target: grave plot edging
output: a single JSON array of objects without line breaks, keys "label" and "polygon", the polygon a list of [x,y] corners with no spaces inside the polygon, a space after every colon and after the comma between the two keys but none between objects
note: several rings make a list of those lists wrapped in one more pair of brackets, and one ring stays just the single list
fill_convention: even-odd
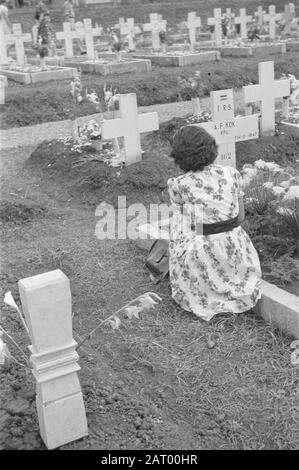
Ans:
[{"label": "grave plot edging", "polygon": [[263,280],[262,283],[262,297],[253,310],[256,313],[260,315],[263,319],[282,331],[289,336],[299,339],[299,297]]}]

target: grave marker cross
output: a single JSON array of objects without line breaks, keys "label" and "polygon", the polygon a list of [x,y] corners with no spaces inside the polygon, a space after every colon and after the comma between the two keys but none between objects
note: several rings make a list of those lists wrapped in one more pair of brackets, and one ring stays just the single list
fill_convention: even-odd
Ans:
[{"label": "grave marker cross", "polygon": [[296,17],[295,6],[293,3],[287,3],[289,4],[285,4],[284,9],[283,17],[286,22],[288,22],[294,18]]},{"label": "grave marker cross", "polygon": [[218,146],[218,156],[216,162],[217,164],[236,167],[236,161],[235,142],[258,138],[258,115],[253,115],[235,118],[234,113],[233,90],[231,89],[211,92],[212,118],[212,122],[200,123],[195,125],[204,129],[214,137]]},{"label": "grave marker cross", "polygon": [[137,115],[137,105],[136,94],[124,94],[120,96],[120,113],[121,117],[116,119],[102,121],[102,139],[107,140],[122,137],[124,138],[124,143],[126,159],[126,166],[141,160],[141,154],[140,133],[153,131],[159,128],[158,114],[155,112]]},{"label": "grave marker cross", "polygon": [[167,28],[167,21],[162,19],[162,15],[160,15],[156,13],[152,13],[151,15],[150,13],[150,23],[147,23],[143,24],[143,28],[145,32],[147,32],[151,31],[152,33],[152,46],[154,50],[160,50],[161,47],[159,35],[159,32],[162,31],[166,32]]},{"label": "grave marker cross", "polygon": [[259,84],[245,86],[243,87],[244,101],[246,103],[261,102],[261,135],[263,136],[274,135],[275,131],[275,99],[287,97],[290,95],[290,79],[276,80],[274,78],[274,65],[273,61],[259,63]]},{"label": "grave marker cross", "polygon": [[208,22],[207,20],[209,26],[214,26],[215,30],[214,28],[215,43],[217,47],[221,47],[222,43],[222,19],[221,8],[214,8],[214,17],[208,18]]},{"label": "grave marker cross", "polygon": [[264,21],[268,23],[269,23],[269,35],[270,39],[275,39],[276,35],[276,22],[281,20],[282,18],[282,14],[276,14],[276,9],[275,5],[270,5],[269,8],[269,12],[264,17]]},{"label": "grave marker cross", "polygon": [[190,12],[189,11],[188,16],[187,24],[189,32],[189,38],[191,51],[194,52],[194,45],[196,41],[196,32],[197,28],[201,28],[202,24],[201,22],[201,18],[196,16],[196,12]]},{"label": "grave marker cross", "polygon": [[87,56],[89,60],[94,60],[95,58],[94,43],[93,38],[96,36],[101,36],[103,31],[101,27],[93,28],[91,19],[85,19],[83,20],[84,28],[84,32],[85,40],[86,44]]},{"label": "grave marker cross", "polygon": [[30,33],[22,33],[22,28],[21,24],[17,23],[12,25],[12,34],[9,34],[5,35],[5,39],[8,45],[9,44],[13,44],[15,45],[16,55],[18,65],[24,65],[25,60],[24,43],[27,42],[31,42],[32,38]]},{"label": "grave marker cross", "polygon": [[257,10],[254,14],[254,15],[257,19],[258,26],[262,27],[264,22],[264,17],[266,13],[262,6],[259,6]]},{"label": "grave marker cross", "polygon": [[78,33],[76,30],[72,30],[71,27],[71,23],[67,22],[63,23],[63,31],[61,32],[57,32],[55,37],[59,40],[63,40],[65,43],[65,52],[64,54],[65,58],[73,58],[74,55],[73,50],[73,45],[72,40],[79,37]]},{"label": "grave marker cross", "polygon": [[136,34],[141,31],[139,27],[134,25],[134,18],[128,18],[126,22],[120,23],[120,33],[121,35],[125,35],[128,37],[129,49],[131,51],[135,51],[136,49],[135,40],[134,42],[135,34]]},{"label": "grave marker cross", "polygon": [[241,8],[240,11],[240,16],[235,18],[235,22],[236,24],[240,24],[240,34],[242,39],[246,39],[247,37],[247,23],[251,22],[252,20],[252,16],[250,15],[246,15],[246,8]]}]

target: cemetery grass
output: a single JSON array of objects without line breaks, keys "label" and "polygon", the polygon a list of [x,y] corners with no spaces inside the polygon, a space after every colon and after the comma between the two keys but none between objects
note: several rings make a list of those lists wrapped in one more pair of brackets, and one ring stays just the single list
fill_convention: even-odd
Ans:
[{"label": "cemetery grass", "polygon": [[[220,315],[208,324],[181,310],[172,300],[168,280],[154,287],[143,268],[144,254],[129,240],[98,241],[94,234],[96,224],[95,207],[104,200],[114,204],[118,194],[126,194],[129,202],[158,202],[164,184],[161,177],[154,186],[158,170],[164,178],[177,172],[168,158],[168,145],[155,136],[143,139],[144,161],[124,170],[124,177],[110,174],[99,178],[98,183],[87,178],[96,171],[92,166],[89,173],[81,168],[81,185],[78,171],[74,172],[64,164],[50,165],[43,143],[40,147],[40,159],[35,152],[29,165],[28,158],[34,149],[28,148],[7,151],[2,157],[2,210],[1,237],[2,248],[1,298],[9,289],[19,303],[17,280],[56,268],[62,269],[71,281],[74,337],[78,342],[102,320],[126,303],[144,292],[154,291],[162,297],[162,302],[152,313],[143,313],[140,320],[125,320],[119,330],[102,328],[79,350],[81,370],[80,377],[89,425],[89,437],[62,447],[69,449],[294,449],[297,445],[297,372],[290,362],[290,340],[250,312],[239,315]],[[13,363],[8,369],[0,371],[0,449],[44,449],[39,435],[35,404],[34,381],[29,370]],[[15,313],[2,303],[0,309],[1,325],[8,330],[25,350],[29,343]],[[15,208],[15,221],[5,218],[7,204]],[[252,158],[266,158],[261,144],[258,157],[251,150]],[[10,346],[10,350],[21,363],[23,358]],[[290,148],[288,162],[293,163]],[[104,179],[112,182],[103,187]],[[241,147],[244,158],[246,149]],[[287,134],[286,142],[292,138]]]},{"label": "cemetery grass", "polygon": [[[258,63],[264,60],[269,60],[269,56],[265,55],[258,58],[253,57],[245,58],[222,58],[220,62],[208,63],[182,68],[176,67],[161,67],[153,66],[151,72],[144,73],[113,75],[107,77],[91,74],[82,74],[82,80],[83,90],[95,90],[101,101],[102,109],[104,109],[104,97],[103,88],[104,84],[111,85],[120,93],[136,93],[138,106],[147,106],[157,104],[168,103],[191,99],[190,93],[186,90],[180,90],[177,81],[179,76],[190,77],[195,71],[200,70],[202,78],[198,88],[198,96],[208,96],[214,90],[232,88],[236,89],[248,84],[258,82]],[[0,126],[3,130],[14,127],[28,126],[45,122],[64,120],[95,113],[95,106],[85,99],[79,104],[73,103],[70,93],[70,81],[54,81],[25,86],[10,81],[6,93],[6,104],[0,106],[1,117]],[[271,56],[271,60],[275,60],[275,75],[278,79],[283,73],[291,73],[297,76],[299,72],[299,63],[298,54],[289,52],[283,55]]]}]

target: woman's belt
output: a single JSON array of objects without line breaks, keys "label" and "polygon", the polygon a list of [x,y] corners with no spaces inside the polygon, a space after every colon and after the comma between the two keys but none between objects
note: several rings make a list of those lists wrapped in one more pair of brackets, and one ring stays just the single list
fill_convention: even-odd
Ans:
[{"label": "woman's belt", "polygon": [[[207,235],[219,234],[220,233],[232,231],[234,229],[240,226],[240,222],[238,220],[238,215],[237,217],[223,221],[218,222],[211,224],[203,224],[202,227],[202,233],[199,233],[206,236]],[[193,231],[197,230],[195,225],[191,225],[191,230]]]}]

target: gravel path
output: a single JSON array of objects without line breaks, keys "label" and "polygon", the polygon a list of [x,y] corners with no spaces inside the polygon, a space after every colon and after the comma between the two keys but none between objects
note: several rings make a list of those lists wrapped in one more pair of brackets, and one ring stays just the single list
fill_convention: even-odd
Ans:
[{"label": "gravel path", "polygon": [[[38,144],[44,140],[51,140],[62,137],[68,136],[72,134],[72,120],[64,120],[62,121],[54,121],[32,126],[15,128],[4,130],[0,130],[0,150]],[[192,109],[190,100],[185,102],[179,102],[155,105],[138,108],[139,113],[143,113],[157,111],[159,116],[160,123],[168,120],[175,116],[182,117],[190,113]],[[242,94],[240,89],[235,92],[235,111],[242,106]],[[98,114],[91,115],[78,118],[78,124],[81,125],[89,120],[98,118]],[[210,106],[210,97],[200,98],[202,109],[207,110]]]}]

